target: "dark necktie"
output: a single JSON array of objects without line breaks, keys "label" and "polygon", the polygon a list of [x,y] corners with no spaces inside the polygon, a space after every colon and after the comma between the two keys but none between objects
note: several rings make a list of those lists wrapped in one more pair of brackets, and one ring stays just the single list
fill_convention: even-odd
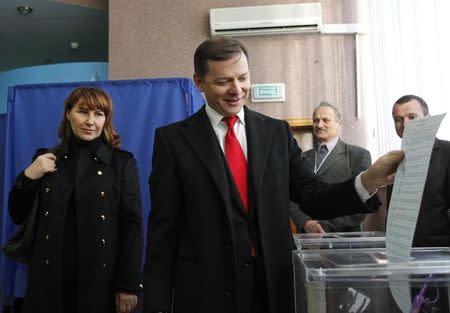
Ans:
[{"label": "dark necktie", "polygon": [[325,145],[321,145],[317,153],[316,162],[316,168],[319,168],[323,160],[327,154],[328,152],[327,146]]},{"label": "dark necktie", "polygon": [[234,126],[238,118],[237,116],[233,116],[229,117],[224,117],[223,119],[228,126],[228,131],[225,137],[225,153],[229,167],[234,178],[235,183],[240,195],[241,200],[243,204],[245,210],[248,211],[248,196],[247,173],[247,163],[241,146],[235,134],[234,130]]}]

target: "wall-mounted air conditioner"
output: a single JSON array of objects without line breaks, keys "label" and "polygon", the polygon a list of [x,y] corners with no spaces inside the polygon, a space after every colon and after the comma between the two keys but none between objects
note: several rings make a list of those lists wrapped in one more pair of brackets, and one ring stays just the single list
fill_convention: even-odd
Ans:
[{"label": "wall-mounted air conditioner", "polygon": [[244,7],[220,8],[210,10],[210,19],[211,35],[219,34],[233,36],[242,36],[266,34],[280,34],[304,32],[319,32],[322,24],[321,7],[321,3],[302,3],[298,4],[292,4]]}]

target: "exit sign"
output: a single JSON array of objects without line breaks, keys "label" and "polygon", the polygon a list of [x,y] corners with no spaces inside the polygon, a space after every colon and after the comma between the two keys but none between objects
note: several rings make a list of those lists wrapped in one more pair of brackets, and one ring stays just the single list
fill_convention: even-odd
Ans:
[{"label": "exit sign", "polygon": [[276,83],[272,84],[256,84],[252,85],[252,89],[251,98],[252,102],[274,102],[285,101],[285,85],[282,83]]}]

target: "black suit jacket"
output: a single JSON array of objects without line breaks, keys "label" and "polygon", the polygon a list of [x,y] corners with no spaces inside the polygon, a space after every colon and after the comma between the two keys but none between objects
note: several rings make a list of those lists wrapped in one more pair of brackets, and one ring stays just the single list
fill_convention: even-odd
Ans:
[{"label": "black suit jacket", "polygon": [[[370,151],[360,147],[348,144],[339,139],[336,145],[327,157],[317,172],[317,174],[325,183],[338,183],[346,180],[356,175],[370,167],[371,163]],[[318,220],[325,232],[338,232],[361,231],[361,224],[365,217],[365,214],[357,214],[353,215],[349,215],[327,220]],[[291,215],[298,229],[302,228],[305,222],[313,218],[304,213],[296,205],[291,207]],[[314,148],[303,153],[306,160],[311,167],[314,168],[316,151]]]},{"label": "black suit jacket", "polygon": [[[300,203],[309,214],[318,218],[329,218],[344,214],[369,211],[373,208],[362,203],[354,188],[354,178],[338,185],[331,186],[320,183],[304,159],[287,123],[257,113],[245,108],[245,115],[248,155],[249,200],[250,212],[248,217],[234,210],[236,206],[227,177],[228,169],[213,129],[204,108],[188,119],[156,130],[153,158],[153,169],[149,180],[152,205],[152,209],[149,217],[146,258],[144,270],[144,312],[171,311],[172,307],[174,312],[219,313],[242,312],[242,277],[246,275],[246,265],[250,256],[242,257],[237,248],[247,244],[237,230],[246,221],[245,227],[255,240],[256,255],[262,264],[264,278],[267,288],[267,313],[294,313],[292,266],[291,255],[294,245],[289,223],[289,199]],[[329,206],[329,199],[334,199],[343,205]]]},{"label": "black suit jacket", "polygon": [[[433,148],[424,189],[413,241],[413,247],[435,246],[450,246],[450,142],[442,140],[436,139]],[[392,192],[392,185],[387,187],[388,205]]]}]

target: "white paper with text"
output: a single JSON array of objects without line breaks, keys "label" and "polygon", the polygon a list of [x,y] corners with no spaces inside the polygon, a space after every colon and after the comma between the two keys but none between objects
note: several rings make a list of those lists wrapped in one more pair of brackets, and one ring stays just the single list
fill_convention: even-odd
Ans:
[{"label": "white paper with text", "polygon": [[[401,147],[405,152],[405,158],[398,168],[396,175],[391,197],[387,222],[386,233],[386,251],[389,262],[408,262],[421,202],[428,169],[432,150],[437,132],[445,114],[441,114],[408,122],[404,130]],[[410,288],[408,281],[408,274],[404,277],[396,276],[397,283],[389,282],[392,294],[397,304],[404,313],[409,313],[411,305]],[[398,283],[398,280],[405,281],[403,285]]]}]

